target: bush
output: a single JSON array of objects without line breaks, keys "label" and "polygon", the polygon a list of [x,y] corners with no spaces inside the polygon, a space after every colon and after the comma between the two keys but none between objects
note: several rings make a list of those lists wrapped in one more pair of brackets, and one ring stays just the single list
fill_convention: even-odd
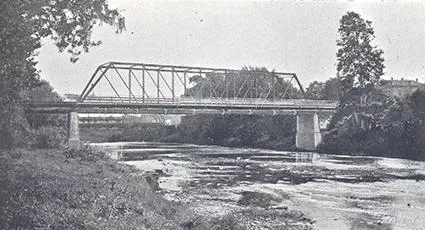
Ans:
[{"label": "bush", "polygon": [[34,130],[34,140],[33,147],[40,148],[55,148],[62,147],[64,143],[66,140],[66,130],[60,127],[50,126],[42,126]]},{"label": "bush", "polygon": [[275,196],[271,194],[259,192],[251,191],[243,191],[242,193],[242,197],[238,200],[238,204],[248,206],[255,206],[259,207],[266,208],[270,206],[274,203],[282,202],[280,201],[283,200],[279,197]]}]

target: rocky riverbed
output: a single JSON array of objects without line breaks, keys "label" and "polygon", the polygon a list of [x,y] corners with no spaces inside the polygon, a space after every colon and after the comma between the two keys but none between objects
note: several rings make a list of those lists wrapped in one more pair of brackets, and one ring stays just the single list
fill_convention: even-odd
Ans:
[{"label": "rocky riverbed", "polygon": [[[290,227],[281,225],[276,215],[280,210],[291,211],[291,215],[295,215],[293,226],[299,225],[303,228],[330,229],[425,229],[425,162],[378,157],[331,155],[303,152],[292,152],[252,149],[229,148],[213,146],[203,146],[179,144],[145,143],[101,143],[92,145],[106,149],[111,153],[122,157],[123,162],[145,171],[154,172],[158,177],[160,192],[168,199],[182,202],[202,215],[219,217],[232,212],[238,212],[240,220],[244,219],[243,211],[248,209],[266,212],[273,210],[275,218],[263,218],[257,219],[249,217],[249,229],[265,229],[273,225],[276,230]],[[302,217],[301,212],[308,218]],[[300,212],[299,218],[295,217]]]}]

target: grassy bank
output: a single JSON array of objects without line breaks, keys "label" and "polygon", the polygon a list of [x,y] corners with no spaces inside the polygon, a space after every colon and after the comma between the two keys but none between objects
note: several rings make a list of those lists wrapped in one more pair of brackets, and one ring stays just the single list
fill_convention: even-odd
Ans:
[{"label": "grassy bank", "polygon": [[299,222],[311,222],[300,213],[283,210],[268,210],[267,208],[255,207],[233,212],[221,217],[214,217],[198,216],[183,205],[166,200],[152,190],[152,184],[147,183],[147,176],[127,165],[120,164],[106,157],[101,153],[89,151],[73,151],[53,149],[19,150],[0,150],[0,229],[200,229],[255,229],[254,224],[261,222],[265,228],[273,222],[272,229],[288,229],[308,229],[305,224],[297,227]]},{"label": "grassy bank", "polygon": [[178,205],[165,200],[159,195],[154,193],[144,177],[129,166],[118,164],[100,154],[87,151],[39,150],[15,150],[11,151],[2,151],[0,155],[0,229],[179,229],[193,222],[194,215],[187,210]]}]

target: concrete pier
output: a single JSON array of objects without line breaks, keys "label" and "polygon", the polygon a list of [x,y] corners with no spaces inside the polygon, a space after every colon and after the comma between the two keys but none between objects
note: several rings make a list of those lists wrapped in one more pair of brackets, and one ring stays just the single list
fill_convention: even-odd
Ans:
[{"label": "concrete pier", "polygon": [[74,149],[79,150],[80,148],[79,129],[79,120],[77,112],[70,112],[68,115],[68,125],[69,123],[68,132],[68,146],[70,149]]},{"label": "concrete pier", "polygon": [[319,118],[317,112],[304,112],[298,111],[296,115],[297,117],[297,124],[296,143],[296,147],[300,149],[311,150],[315,150],[318,145],[321,141],[321,136],[319,124]]}]

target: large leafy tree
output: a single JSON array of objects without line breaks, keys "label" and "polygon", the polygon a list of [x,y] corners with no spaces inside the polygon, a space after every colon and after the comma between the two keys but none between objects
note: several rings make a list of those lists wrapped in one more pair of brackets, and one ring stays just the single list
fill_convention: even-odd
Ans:
[{"label": "large leafy tree", "polygon": [[[384,110],[386,106],[376,108],[374,104],[378,101],[375,96],[379,94],[375,91],[373,86],[379,84],[380,78],[383,75],[384,65],[383,51],[375,46],[371,44],[374,38],[374,31],[370,21],[365,20],[358,14],[354,12],[348,12],[340,19],[339,36],[337,43],[338,48],[337,55],[337,76],[341,84],[344,94],[339,104],[338,109],[333,118],[334,124],[339,127],[348,127],[348,132],[355,133],[359,131],[367,131],[370,126],[375,124],[368,118],[376,116],[374,110]],[[352,126],[348,125],[352,117],[355,122],[351,122]],[[382,97],[379,97],[380,100],[386,100]]]},{"label": "large leafy tree", "polygon": [[369,86],[373,86],[379,83],[380,77],[383,75],[384,65],[383,51],[375,46],[371,44],[375,37],[371,21],[365,20],[358,14],[354,12],[348,12],[340,19],[339,36],[337,43],[338,48],[337,55],[337,75],[341,80],[345,91],[348,91],[353,88],[364,88]]},{"label": "large leafy tree", "polygon": [[0,5],[0,43],[1,47],[0,52],[0,101],[0,147],[9,147],[27,141],[24,134],[28,128],[24,116],[22,105],[24,92],[36,84],[39,76],[35,66],[36,64],[35,58],[37,50],[41,47],[41,38],[50,37],[61,52],[65,51],[69,53],[73,63],[83,51],[88,52],[90,47],[99,45],[100,41],[93,41],[91,37],[93,27],[97,24],[105,23],[116,27],[117,32],[121,32],[125,27],[124,19],[117,10],[109,8],[106,0],[81,0],[77,1],[61,0],[1,0]]}]

